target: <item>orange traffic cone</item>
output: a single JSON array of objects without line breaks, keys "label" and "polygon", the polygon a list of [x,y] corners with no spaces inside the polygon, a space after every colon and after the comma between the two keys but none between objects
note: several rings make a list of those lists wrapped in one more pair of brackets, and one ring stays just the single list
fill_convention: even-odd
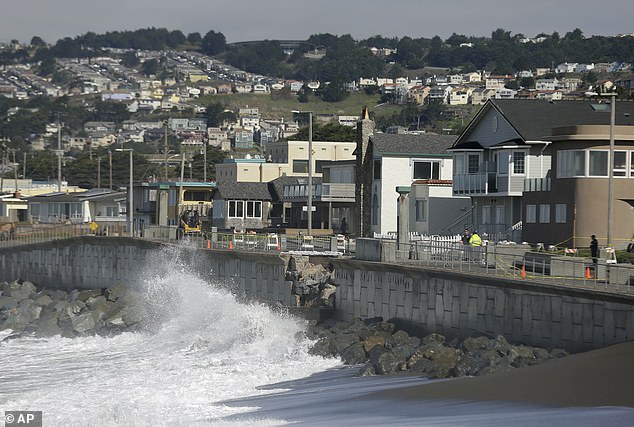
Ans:
[{"label": "orange traffic cone", "polygon": [[211,245],[210,240],[207,240],[207,249],[211,249]]},{"label": "orange traffic cone", "polygon": [[278,240],[277,246],[277,250],[280,251],[281,251],[281,246],[279,241]]},{"label": "orange traffic cone", "polygon": [[591,279],[592,277],[590,267],[586,267],[585,276],[586,279]]},{"label": "orange traffic cone", "polygon": [[232,241],[229,241],[229,250],[232,250],[233,249],[233,245]]},{"label": "orange traffic cone", "polygon": [[525,278],[526,276],[525,265],[522,265],[522,267],[520,273],[520,277]]}]

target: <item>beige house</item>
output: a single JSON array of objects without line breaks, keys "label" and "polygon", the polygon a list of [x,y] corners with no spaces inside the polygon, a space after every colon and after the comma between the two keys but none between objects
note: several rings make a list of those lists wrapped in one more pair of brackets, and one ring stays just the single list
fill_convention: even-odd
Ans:
[{"label": "beige house", "polygon": [[[597,236],[601,246],[608,245],[609,170],[610,146],[609,139],[610,125],[577,125],[553,129],[551,151],[553,162],[550,176],[525,190],[523,198],[524,219],[523,234],[525,240],[553,244],[563,244],[570,247],[587,247],[593,234]],[[614,167],[612,180],[613,198],[612,244],[618,248],[626,247],[634,236],[634,127],[619,125],[615,127]],[[628,102],[626,111],[633,110]],[[624,107],[617,104],[617,109]]]}]

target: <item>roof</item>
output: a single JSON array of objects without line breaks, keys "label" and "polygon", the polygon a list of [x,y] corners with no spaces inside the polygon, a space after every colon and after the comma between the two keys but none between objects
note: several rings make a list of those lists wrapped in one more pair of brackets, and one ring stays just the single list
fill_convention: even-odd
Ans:
[{"label": "roof", "polygon": [[73,192],[69,193],[63,192],[55,192],[33,196],[28,199],[31,201],[62,202],[78,202],[90,200],[107,199],[111,199],[119,197],[125,199],[127,194],[123,192],[117,192],[106,189],[95,188],[81,192]]},{"label": "roof", "polygon": [[[283,190],[285,186],[296,185],[307,185],[308,179],[307,177],[287,176],[281,176],[269,182],[270,191],[274,198],[274,200],[282,200],[283,194]],[[322,177],[313,177],[312,179],[313,185],[318,185],[322,183]]]},{"label": "roof", "polygon": [[397,134],[375,133],[372,139],[375,152],[384,156],[437,156],[441,155],[451,157],[447,150],[452,146],[456,139],[456,135],[418,134],[420,135],[406,134]]},{"label": "roof", "polygon": [[250,182],[232,182],[230,183],[226,183],[218,184],[217,191],[214,196],[214,198],[218,198],[226,200],[230,199],[245,200],[272,200],[273,198],[269,189],[268,183]]},{"label": "roof", "polygon": [[[491,108],[497,109],[515,129],[525,141],[541,141],[551,135],[554,128],[578,125],[610,125],[610,112],[609,99],[599,100],[594,99],[578,101],[574,100],[560,101],[514,99],[505,100],[489,99],[456,142],[461,148],[469,139],[469,135]],[[615,109],[615,125],[627,125],[631,123],[631,118],[626,116],[634,113],[634,103],[617,101]]]}]

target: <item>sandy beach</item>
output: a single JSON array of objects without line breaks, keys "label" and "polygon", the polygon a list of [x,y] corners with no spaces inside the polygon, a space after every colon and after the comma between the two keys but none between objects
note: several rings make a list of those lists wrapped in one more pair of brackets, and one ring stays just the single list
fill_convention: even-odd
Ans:
[{"label": "sandy beach", "polygon": [[403,399],[424,400],[433,399],[479,401],[501,401],[520,402],[561,407],[588,407],[609,406],[634,407],[634,342],[627,342],[597,350],[575,354],[540,365],[523,368],[486,377],[457,378],[416,386],[379,392],[374,394],[375,397]]}]

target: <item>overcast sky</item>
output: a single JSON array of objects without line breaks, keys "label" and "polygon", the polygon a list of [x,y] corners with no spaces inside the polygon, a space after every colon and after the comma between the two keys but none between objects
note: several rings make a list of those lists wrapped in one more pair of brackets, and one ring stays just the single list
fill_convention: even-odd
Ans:
[{"label": "overcast sky", "polygon": [[562,35],[579,27],[585,36],[634,33],[634,1],[630,0],[506,0],[443,0],[439,1],[411,0],[293,0],[69,0],[4,0],[0,20],[0,41],[17,40],[28,43],[35,34],[51,44],[63,37],[74,37],[90,31],[100,34],[108,31],[158,27],[181,31],[186,35],[192,32],[204,34],[210,30],[223,32],[228,42],[267,39],[307,39],[311,34],[328,33],[337,35],[350,34],[357,40],[376,35],[388,37],[431,37],[438,35],[445,39],[453,33],[488,37],[497,28],[530,36],[557,31]]}]

